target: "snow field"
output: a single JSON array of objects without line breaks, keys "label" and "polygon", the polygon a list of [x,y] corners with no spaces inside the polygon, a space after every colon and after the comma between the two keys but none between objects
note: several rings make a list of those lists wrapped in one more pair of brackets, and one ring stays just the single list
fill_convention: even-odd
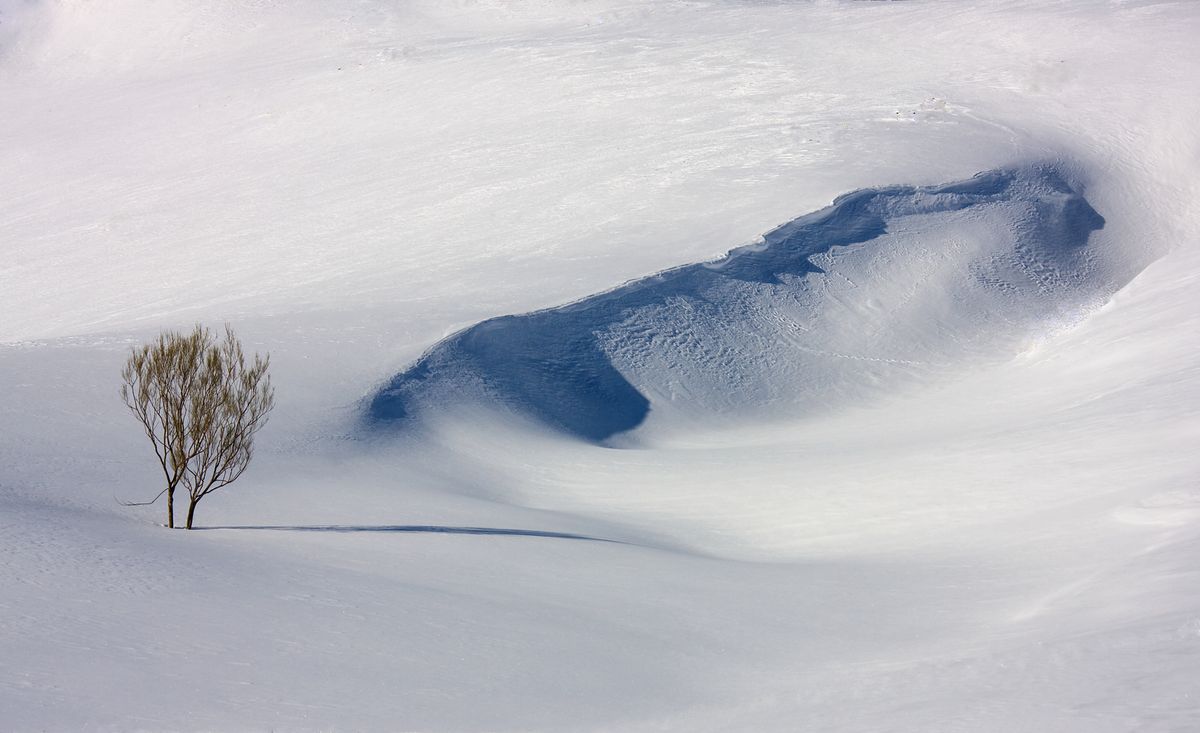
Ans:
[{"label": "snow field", "polygon": [[[1190,731],[1196,723],[1198,476],[1197,272],[1197,8],[1188,2],[769,3],[706,2],[105,3],[0,2],[0,588],[0,730],[455,730]],[[1105,221],[1086,247],[1106,254],[1104,286],[1060,309],[1039,308],[1007,339],[974,322],[988,355],[925,379],[889,381],[821,411],[767,409],[752,399],[645,424],[607,447],[578,440],[537,419],[470,400],[434,408],[416,431],[392,435],[361,430],[370,398],[442,339],[485,319],[563,305],[673,267],[710,260],[850,191],[893,185],[932,186],[1041,161],[1058,166]],[[169,533],[157,526],[162,508],[125,509],[112,499],[151,496],[158,483],[147,451],[115,394],[127,345],[194,321],[233,321],[250,349],[271,350],[281,401],[247,477],[200,507],[204,527],[298,527]],[[392,530],[423,525],[559,532],[613,540]],[[908,337],[868,341],[872,358],[919,360]],[[919,228],[923,242],[982,241],[978,226]],[[896,323],[939,344],[935,308]],[[648,365],[634,383],[664,378]],[[880,270],[872,287],[898,287]]]}]

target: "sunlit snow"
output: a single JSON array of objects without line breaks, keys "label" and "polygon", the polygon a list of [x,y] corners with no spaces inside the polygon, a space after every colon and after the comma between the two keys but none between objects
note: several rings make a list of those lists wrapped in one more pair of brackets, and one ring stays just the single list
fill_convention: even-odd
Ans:
[{"label": "sunlit snow", "polygon": [[[1184,0],[894,2],[703,0],[105,0],[0,0],[0,730],[823,731],[1186,731],[1200,728],[1200,137],[1200,5]],[[163,506],[124,507],[161,489],[152,451],[116,394],[129,346],[194,322],[233,324],[251,351],[270,351],[279,403],[246,476],[199,506],[196,532],[163,529]]]}]

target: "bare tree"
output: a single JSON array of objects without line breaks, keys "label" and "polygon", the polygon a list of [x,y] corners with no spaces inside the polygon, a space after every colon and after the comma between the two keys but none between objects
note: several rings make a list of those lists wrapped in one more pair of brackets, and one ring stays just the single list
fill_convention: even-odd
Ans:
[{"label": "bare tree", "polygon": [[244,473],[252,457],[254,436],[265,424],[275,401],[268,371],[270,357],[255,354],[252,363],[247,365],[240,342],[227,324],[223,341],[216,341],[209,330],[198,325],[188,334],[166,331],[155,341],[133,350],[122,373],[121,396],[150,439],[166,481],[166,487],[147,504],[167,495],[167,525],[174,528],[174,493],[181,485],[190,497],[185,528],[192,529],[196,504],[209,494],[235,481]]}]

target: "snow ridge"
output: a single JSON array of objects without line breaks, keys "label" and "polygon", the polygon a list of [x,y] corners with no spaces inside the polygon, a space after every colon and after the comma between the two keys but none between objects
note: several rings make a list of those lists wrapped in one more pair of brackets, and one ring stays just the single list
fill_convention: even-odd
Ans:
[{"label": "snow ridge", "polygon": [[679,427],[720,415],[745,416],[815,410],[868,397],[981,357],[1010,354],[1014,344],[1046,320],[1108,294],[1113,285],[1100,257],[1088,247],[1090,234],[1105,222],[1056,165],[1039,164],[985,172],[965,181],[930,187],[896,186],[866,189],[840,196],[830,207],[798,218],[766,234],[759,243],[735,249],[719,260],[677,267],[564,306],[486,320],[442,340],[374,396],[366,412],[371,429],[410,423],[425,411],[454,402],[469,401],[506,407],[580,439],[599,443],[640,426],[654,410]]}]

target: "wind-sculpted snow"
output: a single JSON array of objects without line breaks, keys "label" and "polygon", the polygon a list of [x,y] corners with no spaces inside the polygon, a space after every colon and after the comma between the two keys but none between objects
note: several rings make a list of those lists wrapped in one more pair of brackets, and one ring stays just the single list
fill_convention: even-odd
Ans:
[{"label": "wind-sculpted snow", "polygon": [[984,172],[967,181],[933,187],[895,186],[857,191],[838,198],[831,207],[793,220],[717,261],[681,266],[561,307],[489,319],[443,340],[381,390],[369,405],[369,419],[376,426],[416,419],[425,411],[457,401],[499,404],[585,440],[600,441],[640,426],[649,416],[683,427],[721,415],[737,418],[801,414],[863,399],[985,359],[1008,355],[1048,320],[1060,318],[1111,291],[1114,285],[1087,242],[1105,221],[1054,166]]}]

